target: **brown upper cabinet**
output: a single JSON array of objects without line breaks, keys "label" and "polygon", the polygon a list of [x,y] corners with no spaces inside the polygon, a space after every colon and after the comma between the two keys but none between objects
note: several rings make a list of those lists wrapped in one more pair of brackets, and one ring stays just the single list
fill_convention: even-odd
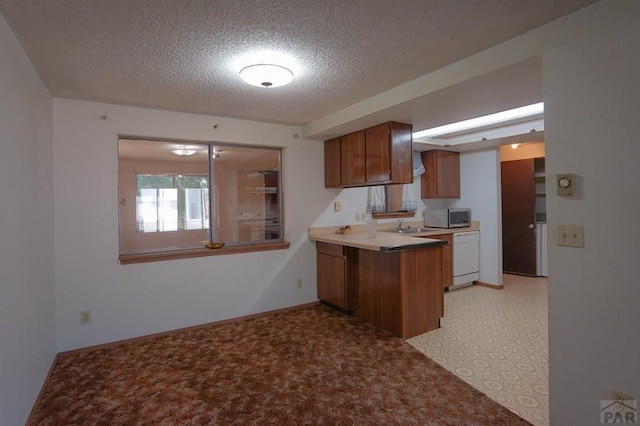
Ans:
[{"label": "brown upper cabinet", "polygon": [[325,187],[352,187],[378,185],[413,183],[412,148],[412,125],[394,122],[389,122],[345,135],[341,137],[325,141]]},{"label": "brown upper cabinet", "polygon": [[459,153],[440,150],[422,151],[421,156],[426,171],[421,177],[421,197],[424,199],[437,198],[460,198],[460,168]]},{"label": "brown upper cabinet", "polygon": [[325,174],[325,187],[339,187],[342,181],[341,174],[341,137],[325,141],[324,148]]}]

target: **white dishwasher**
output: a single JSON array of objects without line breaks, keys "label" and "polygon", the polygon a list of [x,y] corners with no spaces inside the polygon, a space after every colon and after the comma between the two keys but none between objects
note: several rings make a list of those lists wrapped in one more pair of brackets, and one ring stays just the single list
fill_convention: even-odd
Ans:
[{"label": "white dishwasher", "polygon": [[475,281],[479,279],[479,231],[469,231],[467,232],[459,232],[453,234],[453,284],[450,289],[471,285]]}]

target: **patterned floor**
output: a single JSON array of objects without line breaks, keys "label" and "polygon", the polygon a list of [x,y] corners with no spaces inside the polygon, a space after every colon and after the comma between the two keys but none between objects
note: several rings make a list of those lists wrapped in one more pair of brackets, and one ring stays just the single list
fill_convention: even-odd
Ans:
[{"label": "patterned floor", "polygon": [[59,354],[27,425],[378,425],[434,425],[525,426],[527,422],[417,351],[403,340],[363,322],[322,305],[306,307],[262,315],[258,317],[149,337],[83,351]]},{"label": "patterned floor", "polygon": [[440,329],[409,339],[408,343],[465,381],[535,425],[548,425],[548,352],[547,317],[548,287],[546,278],[535,278],[504,274],[504,290],[497,290],[476,286],[459,289],[445,293],[445,315]]}]

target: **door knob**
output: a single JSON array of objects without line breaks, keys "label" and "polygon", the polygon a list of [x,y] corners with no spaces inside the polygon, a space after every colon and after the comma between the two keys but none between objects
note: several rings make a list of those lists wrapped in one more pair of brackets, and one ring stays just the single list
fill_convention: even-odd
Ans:
[{"label": "door knob", "polygon": [[529,224],[528,227],[529,229],[533,230],[535,226],[533,225],[535,224]]}]

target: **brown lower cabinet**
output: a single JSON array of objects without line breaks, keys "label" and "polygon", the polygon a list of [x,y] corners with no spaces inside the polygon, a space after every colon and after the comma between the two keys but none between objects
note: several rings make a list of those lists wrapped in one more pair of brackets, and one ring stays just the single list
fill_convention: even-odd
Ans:
[{"label": "brown lower cabinet", "polygon": [[408,338],[439,328],[440,319],[443,315],[443,257],[443,246],[424,247],[387,253],[341,246],[317,241],[317,283],[319,299],[342,310],[351,311],[357,317],[399,337]]},{"label": "brown lower cabinet", "polygon": [[317,295],[319,299],[333,306],[348,312],[353,312],[353,279],[354,273],[353,268],[348,268],[349,260],[353,261],[353,257],[355,253],[353,249],[339,245],[321,242],[317,242]]}]

